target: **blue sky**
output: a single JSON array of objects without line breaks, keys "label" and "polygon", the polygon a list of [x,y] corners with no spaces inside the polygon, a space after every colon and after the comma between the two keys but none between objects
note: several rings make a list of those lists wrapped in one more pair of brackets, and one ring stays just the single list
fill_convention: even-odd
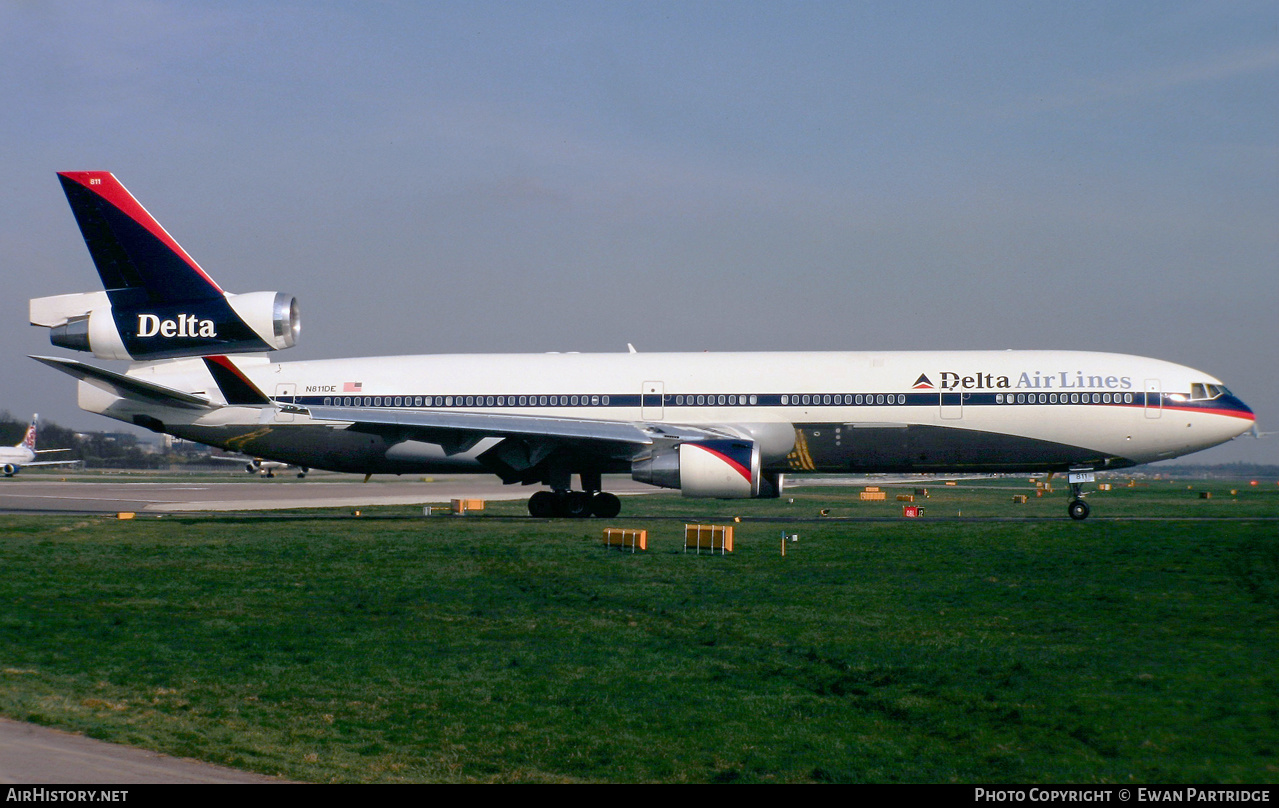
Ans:
[{"label": "blue sky", "polygon": [[[60,169],[112,170],[225,289],[285,289],[303,302],[303,340],[281,359],[424,352],[658,350],[1065,348],[1139,353],[1191,365],[1222,378],[1258,411],[1262,430],[1279,423],[1279,374],[1274,373],[1279,282],[1279,5],[1270,2],[1052,3],[536,3],[171,3],[0,2],[0,151],[10,175],[0,237],[10,293],[0,311],[2,407],[19,416],[35,409],[70,427],[107,429],[111,422],[77,411],[72,383],[25,358],[51,349],[44,331],[26,326],[27,297],[96,289],[96,276],[53,174]],[[1212,449],[1195,460],[1279,462],[1279,436]]]}]

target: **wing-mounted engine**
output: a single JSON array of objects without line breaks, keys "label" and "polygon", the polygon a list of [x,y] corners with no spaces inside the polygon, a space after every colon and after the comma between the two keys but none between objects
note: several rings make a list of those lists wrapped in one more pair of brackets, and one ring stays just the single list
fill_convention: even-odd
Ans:
[{"label": "wing-mounted engine", "polygon": [[226,293],[109,172],[85,171],[59,173],[59,179],[106,291],[31,299],[30,323],[49,328],[51,342],[56,346],[93,353],[97,358],[143,360],[270,351],[294,346],[300,329],[297,300],[281,292]]},{"label": "wing-mounted engine", "polygon": [[761,453],[759,445],[752,441],[736,439],[713,439],[656,447],[632,463],[632,476],[636,481],[667,488],[678,489],[685,497],[718,498],[746,498],[779,496],[781,477],[761,472]]},{"label": "wing-mounted engine", "polygon": [[114,303],[104,291],[40,298],[30,300],[30,324],[50,328],[50,343],[59,347],[92,353],[99,359],[143,360],[280,350],[295,346],[301,328],[297,298],[280,292],[259,292],[175,303],[132,305]]}]

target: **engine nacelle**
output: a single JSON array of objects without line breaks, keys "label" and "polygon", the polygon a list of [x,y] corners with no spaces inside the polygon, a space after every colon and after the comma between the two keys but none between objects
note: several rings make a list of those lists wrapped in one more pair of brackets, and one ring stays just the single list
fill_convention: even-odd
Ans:
[{"label": "engine nacelle", "polygon": [[281,292],[255,292],[241,295],[227,294],[226,298],[237,315],[247,324],[269,345],[271,350],[281,350],[295,346],[300,333],[300,316],[297,298]]},{"label": "engine nacelle", "polygon": [[724,439],[682,443],[676,446],[658,449],[632,463],[632,478],[638,481],[662,487],[677,489],[686,497],[718,498],[747,498],[777,495],[773,486],[762,484],[760,448],[755,442],[743,440]]},{"label": "engine nacelle", "polygon": [[11,477],[18,473],[20,469],[20,467],[14,464],[4,464],[0,469],[6,477]]},{"label": "engine nacelle", "polygon": [[62,348],[90,352],[100,359],[146,360],[218,354],[261,352],[293,347],[301,330],[297,299],[281,292],[256,292],[242,295],[231,294],[183,303],[113,303],[103,292],[34,299],[30,302],[30,323],[50,328],[51,343]]}]

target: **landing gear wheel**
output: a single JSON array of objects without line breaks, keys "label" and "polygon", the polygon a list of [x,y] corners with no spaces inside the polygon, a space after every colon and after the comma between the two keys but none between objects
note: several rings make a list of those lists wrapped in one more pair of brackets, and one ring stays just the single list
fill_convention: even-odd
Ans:
[{"label": "landing gear wheel", "polygon": [[1082,499],[1075,499],[1070,502],[1068,506],[1068,512],[1070,517],[1075,520],[1080,521],[1086,519],[1090,512],[1089,506]]},{"label": "landing gear wheel", "polygon": [[607,492],[598,492],[593,496],[591,510],[594,516],[601,518],[615,518],[620,512],[621,505],[620,500],[617,496]]},{"label": "landing gear wheel", "polygon": [[538,491],[532,495],[528,501],[528,508],[530,515],[536,518],[586,518],[592,516],[604,518],[613,518],[620,512],[621,504],[619,498],[608,492],[562,491]]},{"label": "landing gear wheel", "polygon": [[561,502],[563,515],[574,518],[585,518],[590,516],[592,512],[592,496],[584,491],[572,491],[564,494]]},{"label": "landing gear wheel", "polygon": [[528,509],[531,516],[538,518],[551,518],[557,515],[558,497],[551,491],[538,491],[531,496],[528,502]]}]

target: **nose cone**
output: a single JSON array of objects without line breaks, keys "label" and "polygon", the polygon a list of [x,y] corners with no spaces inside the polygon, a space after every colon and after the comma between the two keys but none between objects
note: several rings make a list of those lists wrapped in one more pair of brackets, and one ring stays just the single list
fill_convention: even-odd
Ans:
[{"label": "nose cone", "polygon": [[[1192,402],[1184,422],[1186,429],[1178,431],[1188,440],[1184,448],[1177,454],[1185,454],[1210,448],[1230,441],[1254,429],[1256,418],[1252,409],[1232,393],[1219,386],[1221,394],[1209,400]],[[1176,425],[1183,423],[1182,419],[1174,418],[1170,423]],[[1190,412],[1196,412],[1200,414],[1196,417]]]},{"label": "nose cone", "polygon": [[1255,428],[1256,418],[1255,414],[1251,408],[1235,395],[1230,394],[1218,400],[1219,405],[1218,412],[1232,417],[1221,419],[1225,423],[1222,428],[1230,434],[1222,440],[1232,439]]}]

